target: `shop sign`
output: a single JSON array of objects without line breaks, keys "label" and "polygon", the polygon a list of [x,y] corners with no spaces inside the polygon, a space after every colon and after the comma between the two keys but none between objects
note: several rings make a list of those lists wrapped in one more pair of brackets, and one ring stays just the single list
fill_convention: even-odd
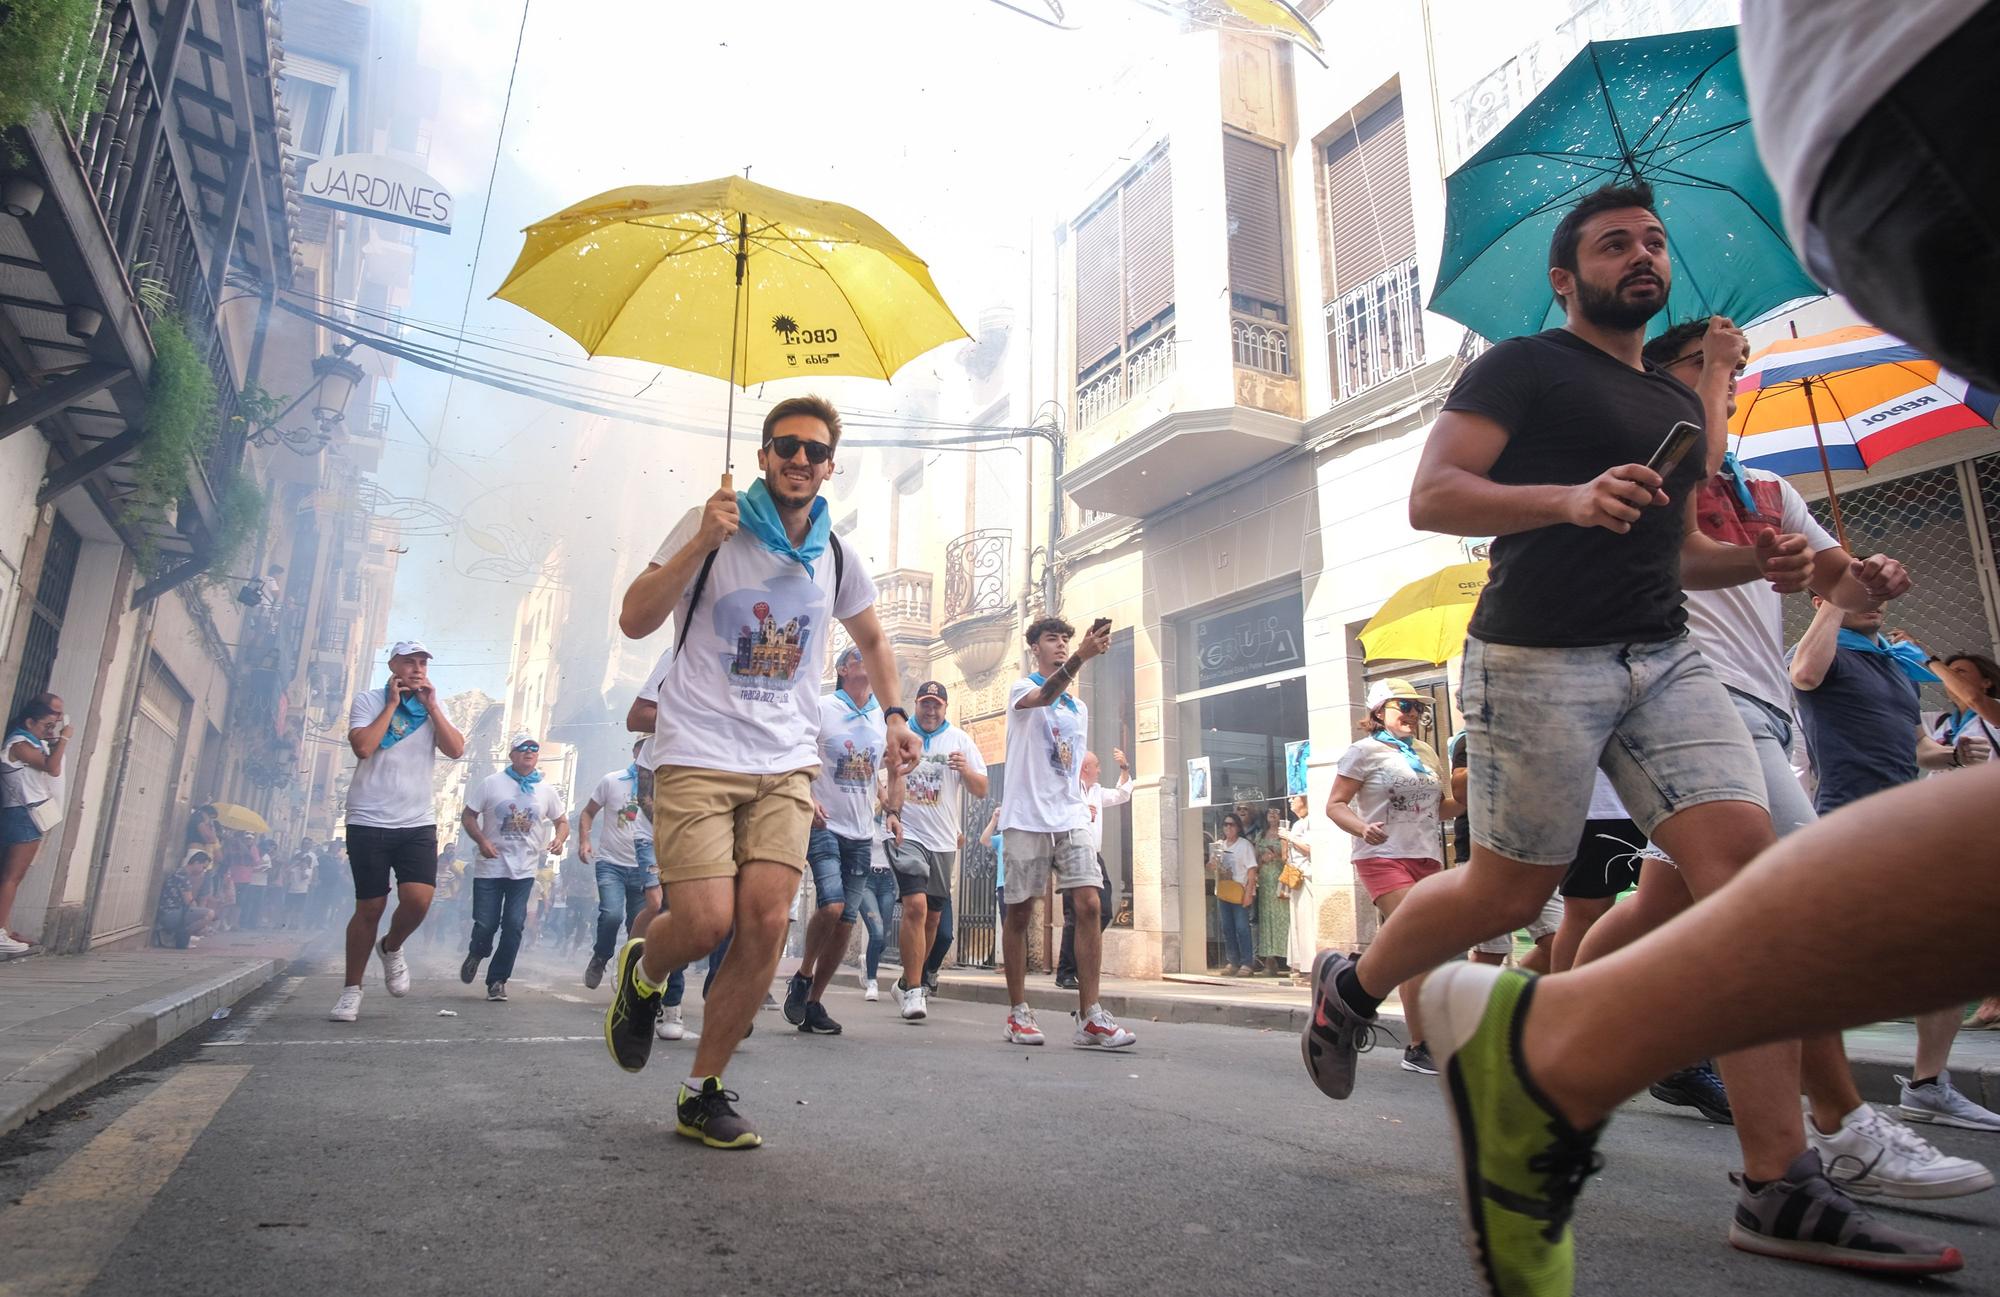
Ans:
[{"label": "shop sign", "polygon": [[319,160],[308,167],[300,194],[305,202],[374,217],[422,229],[450,233],[453,197],[436,181],[416,167],[392,157],[370,154],[348,154]]},{"label": "shop sign", "polygon": [[1197,688],[1207,688],[1303,667],[1303,600],[1295,591],[1250,607],[1199,619],[1195,625]]}]

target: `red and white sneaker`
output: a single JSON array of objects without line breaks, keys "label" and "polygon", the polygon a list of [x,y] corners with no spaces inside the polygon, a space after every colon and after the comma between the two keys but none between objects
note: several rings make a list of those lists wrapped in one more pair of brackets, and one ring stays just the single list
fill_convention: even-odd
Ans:
[{"label": "red and white sneaker", "polygon": [[1038,1026],[1032,1009],[1024,1006],[1011,1011],[1006,1022],[1003,1038],[1009,1043],[1024,1045],[1044,1045],[1045,1036]]},{"label": "red and white sneaker", "polygon": [[1101,1006],[1097,1005],[1079,1019],[1071,1042],[1078,1047],[1112,1049],[1128,1047],[1136,1043],[1136,1036],[1115,1022]]}]

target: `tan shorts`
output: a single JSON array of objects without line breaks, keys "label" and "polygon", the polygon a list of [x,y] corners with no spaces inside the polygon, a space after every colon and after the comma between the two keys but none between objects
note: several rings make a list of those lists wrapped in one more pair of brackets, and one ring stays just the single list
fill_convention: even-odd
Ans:
[{"label": "tan shorts", "polygon": [[660,874],[665,884],[704,879],[734,877],[741,865],[756,860],[781,864],[803,872],[813,813],[810,786],[819,771],[815,767],[774,775],[754,775],[681,766],[660,766],[654,774],[654,827]]}]

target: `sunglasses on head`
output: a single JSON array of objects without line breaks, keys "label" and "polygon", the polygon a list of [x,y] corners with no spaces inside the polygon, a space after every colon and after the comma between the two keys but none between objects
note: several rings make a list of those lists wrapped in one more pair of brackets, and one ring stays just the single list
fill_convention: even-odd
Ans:
[{"label": "sunglasses on head", "polygon": [[775,454],[780,460],[788,461],[794,458],[803,447],[808,463],[815,466],[824,464],[830,460],[833,454],[833,448],[829,443],[806,440],[794,435],[780,435],[772,438],[765,443],[765,448]]}]

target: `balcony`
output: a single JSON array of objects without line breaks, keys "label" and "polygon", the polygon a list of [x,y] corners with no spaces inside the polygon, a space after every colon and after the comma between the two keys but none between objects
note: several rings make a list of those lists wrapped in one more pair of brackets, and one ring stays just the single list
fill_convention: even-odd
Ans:
[{"label": "balcony", "polygon": [[1421,291],[1416,259],[1412,257],[1325,306],[1324,311],[1338,400],[1346,400],[1386,380],[1412,371],[1424,362]]},{"label": "balcony", "polygon": [[980,529],[958,537],[946,547],[944,615],[941,635],[970,679],[997,669],[1015,640],[1015,603],[1009,580],[1013,545],[1011,532],[1003,529]]},{"label": "balcony", "polygon": [[1286,324],[1232,312],[1231,323],[1232,356],[1235,365],[1273,376],[1290,377],[1294,372],[1291,353],[1289,328]]},{"label": "balcony", "polygon": [[1170,321],[1166,328],[1141,342],[1105,368],[1089,375],[1077,388],[1075,426],[1080,429],[1095,423],[1130,400],[1157,387],[1174,372],[1176,359],[1176,334]]},{"label": "balcony", "polygon": [[935,636],[933,613],[933,576],[928,572],[911,569],[895,569],[875,576],[878,594],[875,606],[878,617],[891,637],[926,642]]}]

